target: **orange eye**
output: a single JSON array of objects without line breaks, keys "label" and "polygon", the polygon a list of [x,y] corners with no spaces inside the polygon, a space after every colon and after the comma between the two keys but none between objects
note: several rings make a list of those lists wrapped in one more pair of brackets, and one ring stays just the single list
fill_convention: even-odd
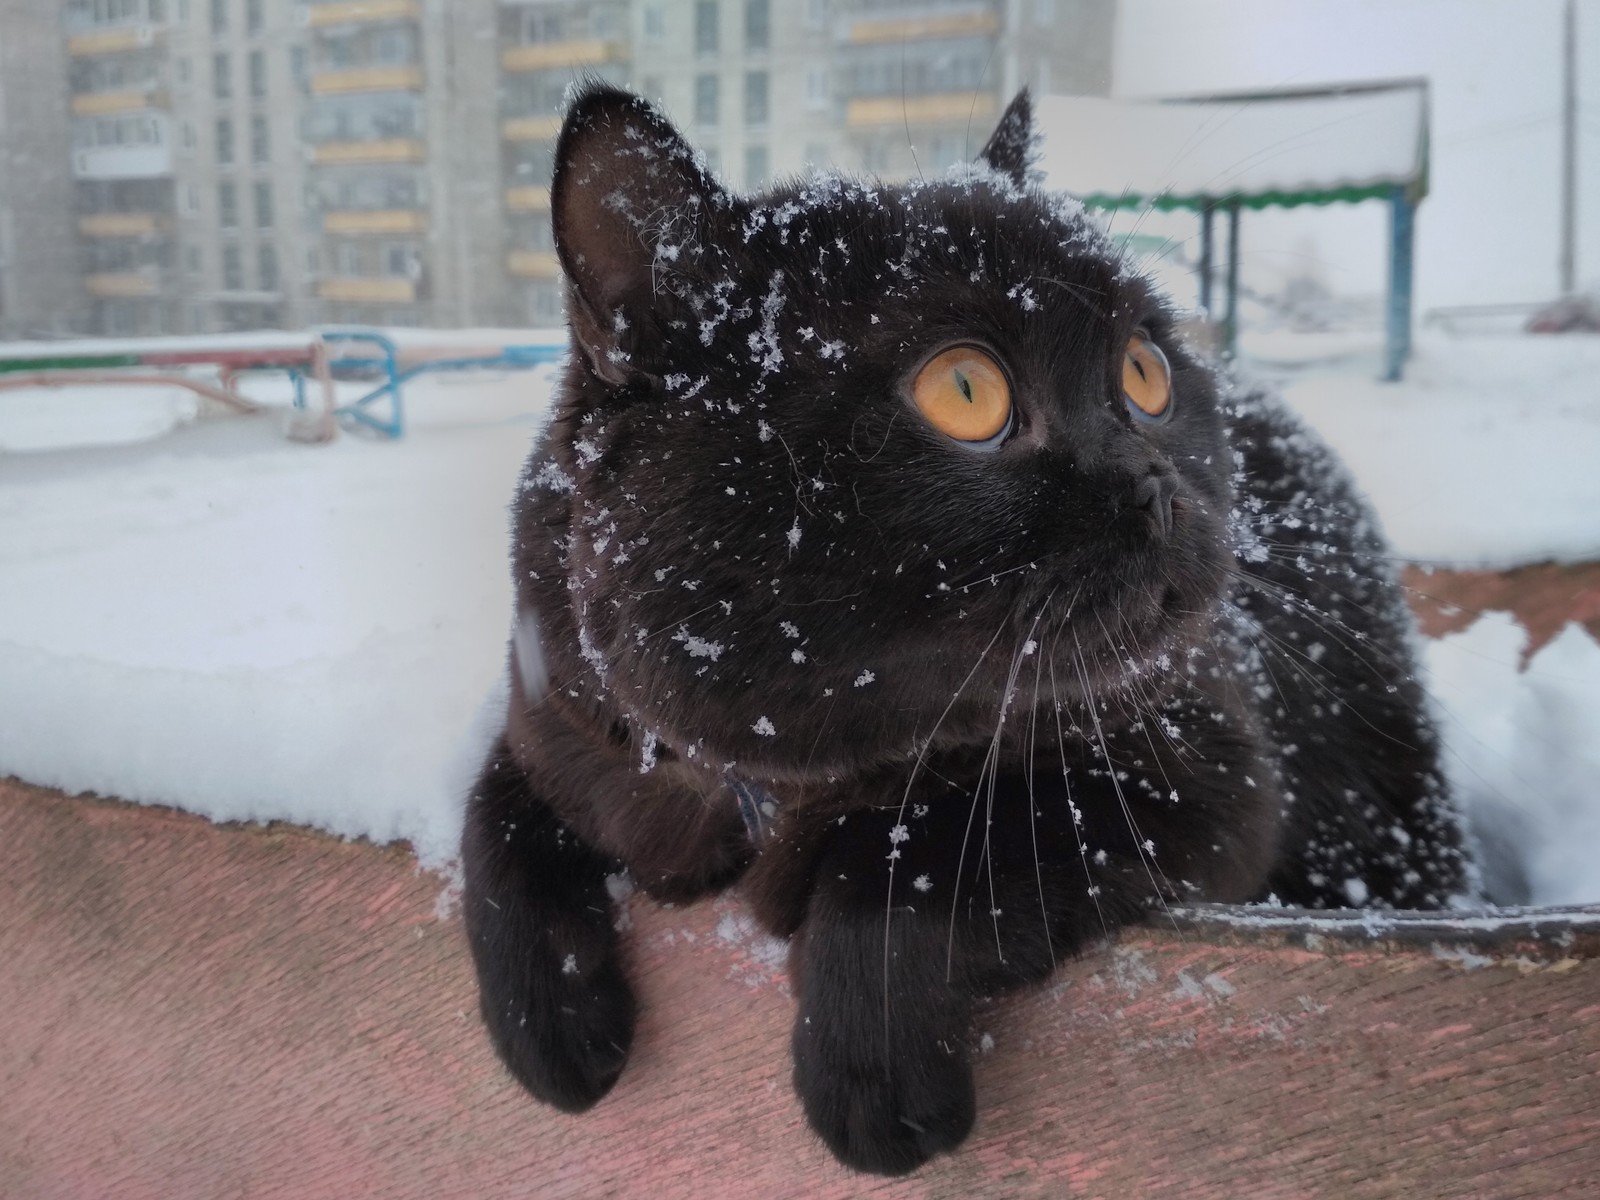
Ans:
[{"label": "orange eye", "polygon": [[1010,422],[1012,406],[1008,383],[1002,370],[991,356],[973,347],[959,346],[940,353],[926,363],[917,374],[912,389],[914,401],[924,417],[939,431],[956,440],[974,443],[988,442],[1003,434]]},{"label": "orange eye", "polygon": [[1165,416],[1171,404],[1171,373],[1169,363],[1161,349],[1142,335],[1136,335],[1130,339],[1125,352],[1122,376],[1125,397],[1135,416],[1148,420],[1157,420]]}]

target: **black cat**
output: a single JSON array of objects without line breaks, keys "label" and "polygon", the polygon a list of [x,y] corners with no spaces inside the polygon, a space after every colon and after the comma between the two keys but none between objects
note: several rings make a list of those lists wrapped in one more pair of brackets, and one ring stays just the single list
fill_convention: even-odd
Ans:
[{"label": "black cat", "polygon": [[812,1126],[844,1163],[871,1172],[902,1173],[962,1141],[975,1117],[966,1043],[974,998],[1044,978],[1056,962],[1170,902],[1275,897],[1292,905],[1438,906],[1462,889],[1465,865],[1413,671],[1408,629],[1373,520],[1329,450],[1267,398],[1230,392],[1176,338],[1172,310],[1113,250],[1075,203],[1028,186],[1029,100],[1020,95],[968,173],[901,186],[818,177],[747,199],[724,191],[655,109],[622,91],[591,85],[573,102],[557,147],[552,209],[574,349],[550,425],[530,457],[515,506],[513,570],[519,605],[507,723],[470,798],[464,842],[465,914],[491,1040],[512,1071],[536,1096],[571,1112],[593,1105],[622,1071],[635,1023],[606,877],[624,868],[652,896],[688,899],[737,879],[766,927],[792,939],[794,1083]]}]

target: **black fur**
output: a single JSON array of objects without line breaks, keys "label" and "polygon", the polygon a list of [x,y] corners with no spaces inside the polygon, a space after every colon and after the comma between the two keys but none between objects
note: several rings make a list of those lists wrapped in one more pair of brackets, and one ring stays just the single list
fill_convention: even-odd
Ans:
[{"label": "black fur", "polygon": [[[1231,393],[1178,340],[1167,303],[1124,266],[1074,204],[1025,187],[1032,137],[1025,95],[1010,107],[978,170],[939,182],[898,187],[822,177],[747,200],[721,190],[666,121],[640,99],[597,85],[576,98],[558,143],[552,208],[575,348],[551,424],[530,457],[516,504],[512,561],[519,605],[508,726],[470,800],[464,848],[467,917],[490,1037],[518,1079],[559,1108],[587,1108],[617,1079],[634,1025],[606,877],[624,869],[653,894],[685,899],[737,878],[766,926],[793,939],[795,1086],[812,1126],[845,1163],[868,1172],[903,1173],[963,1140],[976,1114],[966,1043],[973,998],[1043,978],[1055,964],[1169,901],[1277,898],[1297,904],[1440,905],[1462,888],[1464,863],[1411,664],[1408,629],[1372,519],[1328,451],[1265,396]],[[956,443],[931,427],[907,398],[914,370],[950,343],[979,344],[1005,366],[1015,404],[1014,428],[992,451]],[[1122,397],[1123,348],[1137,331],[1162,348],[1173,366],[1175,405],[1165,424],[1140,422]],[[746,833],[730,778],[771,798],[777,817],[759,849]]]}]

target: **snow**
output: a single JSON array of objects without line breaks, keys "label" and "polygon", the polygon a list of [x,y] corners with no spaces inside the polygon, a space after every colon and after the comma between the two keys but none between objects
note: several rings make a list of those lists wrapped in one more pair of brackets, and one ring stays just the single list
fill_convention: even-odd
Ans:
[{"label": "snow", "polygon": [[[350,436],[316,448],[287,442],[273,417],[230,417],[183,427],[159,443],[0,458],[0,772],[48,785],[185,808],[221,820],[288,820],[374,840],[410,839],[423,863],[441,866],[456,853],[461,796],[503,701],[501,675],[510,620],[506,508],[554,376],[545,371],[432,377],[407,388],[411,433],[398,443]],[[4,426],[14,394],[0,394],[0,427]]]},{"label": "snow", "polygon": [[1423,172],[1426,96],[1420,86],[1328,97],[1256,99],[1244,102],[1165,103],[1046,95],[1035,102],[1044,148],[1041,164],[1049,188],[1079,196],[1104,195],[1152,198],[1166,194],[1185,197],[1294,193],[1412,182]]},{"label": "snow", "polygon": [[1375,504],[1397,553],[1412,560],[1450,566],[1503,568],[1538,561],[1589,561],[1600,555],[1600,338],[1510,336],[1469,339],[1424,332],[1402,383],[1379,383],[1376,353],[1356,349],[1296,367],[1296,346],[1320,340],[1289,334],[1247,337],[1243,347],[1255,370],[1284,380],[1284,396],[1344,457]]},{"label": "snow", "polygon": [[[181,807],[220,820],[286,820],[380,841],[409,839],[424,866],[447,867],[458,845],[462,797],[503,709],[505,642],[513,623],[506,512],[525,453],[549,403],[554,370],[426,377],[407,388],[408,436],[396,442],[350,435],[319,447],[285,441],[277,414],[206,419],[158,389],[73,389],[0,395],[0,772],[38,783]],[[1600,559],[1600,415],[1591,380],[1600,375],[1600,338],[1423,338],[1407,383],[1376,384],[1376,344],[1350,347],[1284,334],[1246,339],[1253,369],[1282,378],[1289,399],[1342,449],[1404,555],[1429,560],[1506,565],[1545,558]],[[1550,904],[1600,900],[1600,645],[1572,627],[1519,668],[1527,636],[1504,615],[1428,645],[1426,664],[1450,749],[1445,764],[1489,851],[1487,871],[1500,899]],[[713,646],[684,631],[682,652],[710,654]],[[524,621],[523,654],[538,656],[537,629]],[[802,630],[787,621],[775,633],[798,641]],[[780,733],[757,712],[757,732]]]}]

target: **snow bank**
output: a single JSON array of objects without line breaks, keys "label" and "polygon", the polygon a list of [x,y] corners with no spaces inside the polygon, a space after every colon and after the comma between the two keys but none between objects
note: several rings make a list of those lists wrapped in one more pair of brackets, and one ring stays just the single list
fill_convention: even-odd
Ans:
[{"label": "snow bank", "polygon": [[[1338,449],[1374,501],[1397,553],[1406,558],[1447,566],[1502,568],[1547,560],[1575,562],[1600,558],[1600,363],[1600,338],[1580,336],[1460,339],[1425,334],[1402,383],[1379,383],[1375,356],[1350,355],[1284,372],[1281,360],[1261,364],[1280,378],[1286,399]],[[1297,338],[1277,338],[1271,349],[1282,349]]]},{"label": "snow bank", "polygon": [[8,458],[0,471],[0,772],[48,785],[182,807],[218,819],[285,819],[374,840],[410,839],[424,863],[442,865],[458,845],[460,799],[486,733],[473,720],[498,687],[510,614],[507,507],[521,462],[549,399],[552,374],[548,370],[491,377],[437,377],[407,389],[413,432],[400,443],[352,437],[314,448],[285,442],[273,416],[201,423],[151,445]]},{"label": "snow bank", "polygon": [[1428,643],[1426,661],[1430,690],[1439,709],[1447,750],[1445,769],[1481,846],[1489,894],[1499,903],[1553,905],[1600,900],[1600,662],[1600,645],[1574,623],[1532,657],[1525,671],[1519,669],[1529,636],[1507,613],[1489,613],[1466,630]]}]

